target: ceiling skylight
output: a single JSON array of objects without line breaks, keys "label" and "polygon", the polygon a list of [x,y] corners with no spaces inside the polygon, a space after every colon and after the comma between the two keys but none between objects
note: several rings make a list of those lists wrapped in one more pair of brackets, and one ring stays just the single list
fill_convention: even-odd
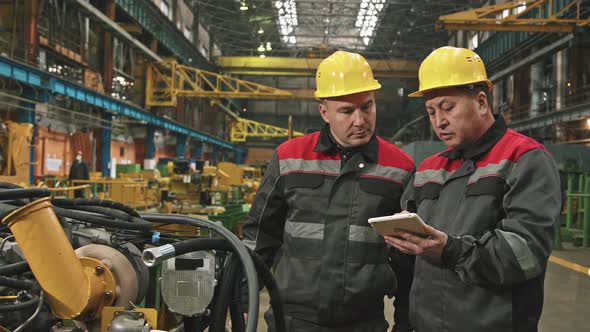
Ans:
[{"label": "ceiling skylight", "polygon": [[286,43],[295,44],[297,41],[295,36],[294,31],[298,24],[297,12],[295,0],[285,0],[281,1],[275,1],[274,3],[278,13],[278,18],[279,30],[282,37],[283,42]]},{"label": "ceiling skylight", "polygon": [[362,0],[359,5],[359,9],[356,20],[355,26],[365,46],[368,46],[372,39],[380,14],[384,8],[386,0]]}]

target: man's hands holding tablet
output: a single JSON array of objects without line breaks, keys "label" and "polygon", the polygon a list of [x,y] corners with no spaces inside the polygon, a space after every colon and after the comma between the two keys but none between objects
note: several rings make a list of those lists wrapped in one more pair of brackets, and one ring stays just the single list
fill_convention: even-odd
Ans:
[{"label": "man's hands holding tablet", "polygon": [[404,253],[412,255],[435,257],[440,258],[448,239],[448,235],[424,223],[418,215],[404,211],[402,212],[391,216],[373,218],[369,219],[369,223],[382,235],[387,243]]}]

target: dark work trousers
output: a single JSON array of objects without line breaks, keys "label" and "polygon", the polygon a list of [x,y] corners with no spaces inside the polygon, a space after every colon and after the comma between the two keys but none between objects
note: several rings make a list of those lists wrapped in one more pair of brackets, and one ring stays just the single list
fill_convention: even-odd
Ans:
[{"label": "dark work trousers", "polygon": [[[387,322],[383,316],[379,318],[374,318],[366,321],[344,324],[340,326],[321,326],[314,323],[290,316],[285,316],[286,332],[386,332],[389,326]],[[268,310],[264,315],[265,320],[268,326],[268,332],[276,332],[272,310]]]}]

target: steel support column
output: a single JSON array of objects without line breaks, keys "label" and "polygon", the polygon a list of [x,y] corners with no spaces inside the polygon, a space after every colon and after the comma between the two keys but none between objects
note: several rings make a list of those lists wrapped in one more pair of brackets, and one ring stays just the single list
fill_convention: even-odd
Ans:
[{"label": "steel support column", "polygon": [[110,171],[110,167],[115,167],[115,165],[110,165],[111,161],[111,137],[112,115],[109,113],[104,112],[103,115],[104,120],[108,121],[108,127],[103,127],[101,130],[101,140],[100,144],[101,162],[101,171],[103,177],[109,177],[111,173]]},{"label": "steel support column", "polygon": [[544,78],[543,75],[543,62],[537,62],[532,64],[530,68],[530,86],[529,86],[531,98],[530,103],[530,112],[529,117],[533,118],[539,115],[541,108],[543,100],[542,90]]},{"label": "steel support column", "polygon": [[155,157],[155,130],[155,126],[151,125],[147,125],[146,127],[146,131],[145,152],[145,158],[143,159],[154,159]]},{"label": "steel support column", "polygon": [[[113,34],[109,31],[105,29],[103,36],[103,74],[104,90],[106,94],[110,93],[112,88],[113,72],[113,56],[114,58],[113,49]],[[115,0],[106,0],[105,3],[105,14],[110,20],[114,21],[116,8]]]},{"label": "steel support column", "polygon": [[244,164],[244,161],[245,153],[239,152],[234,152],[235,154],[235,163],[239,165],[242,164]]},{"label": "steel support column", "polygon": [[[33,128],[35,128],[35,115],[34,111],[35,107],[35,103],[34,103],[24,101],[20,102],[24,109],[25,110],[21,109],[18,114],[17,121],[20,123],[29,123],[33,125]],[[30,147],[29,148],[29,184],[34,184],[34,160],[35,152],[34,147],[36,138],[36,134],[35,130],[33,130]],[[27,99],[32,100],[36,99],[35,92],[31,88],[26,88],[23,93],[23,97]]]},{"label": "steel support column", "polygon": [[202,160],[203,158],[203,142],[199,141],[197,141],[196,143],[195,141],[194,153],[193,158],[198,160]]},{"label": "steel support column", "polygon": [[184,158],[185,156],[186,145],[188,136],[184,135],[177,135],[176,138],[176,157],[179,158]]},{"label": "steel support column", "polygon": [[25,0],[25,25],[24,29],[26,49],[25,54],[25,60],[30,63],[32,62],[36,63],[38,55],[39,49],[39,36],[37,28],[38,24],[39,2],[38,0]]}]

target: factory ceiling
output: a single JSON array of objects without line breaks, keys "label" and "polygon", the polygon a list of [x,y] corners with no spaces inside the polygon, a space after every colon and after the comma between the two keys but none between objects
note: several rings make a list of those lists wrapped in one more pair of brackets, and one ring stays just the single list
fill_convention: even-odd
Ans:
[{"label": "factory ceiling", "polygon": [[205,23],[224,56],[277,56],[300,57],[322,57],[337,49],[342,49],[360,52],[369,58],[380,59],[396,58],[413,59],[421,59],[431,50],[446,43],[449,32],[435,30],[434,24],[439,16],[481,6],[485,1],[479,0],[279,0],[194,0],[194,7],[200,21]]}]

